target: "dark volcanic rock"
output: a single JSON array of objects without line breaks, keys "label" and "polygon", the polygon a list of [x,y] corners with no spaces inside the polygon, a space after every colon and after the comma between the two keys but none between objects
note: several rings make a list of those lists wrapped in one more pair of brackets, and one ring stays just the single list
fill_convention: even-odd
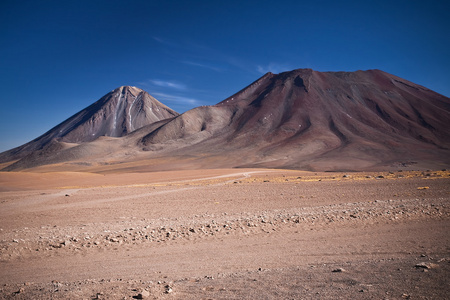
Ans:
[{"label": "dark volcanic rock", "polygon": [[54,141],[68,143],[83,143],[92,141],[101,136],[121,137],[146,125],[165,119],[175,117],[179,114],[158,101],[146,92],[136,87],[122,86],[112,91],[104,96],[96,102],[71,117],[34,140],[26,144],[0,154],[0,162],[5,162],[19,159],[35,151],[48,147],[47,152],[56,147],[65,147],[62,145],[58,145]]}]

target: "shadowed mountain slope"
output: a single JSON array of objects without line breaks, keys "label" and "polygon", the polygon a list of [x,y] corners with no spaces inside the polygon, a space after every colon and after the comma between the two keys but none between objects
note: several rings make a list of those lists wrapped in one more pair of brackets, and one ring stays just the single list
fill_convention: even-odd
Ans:
[{"label": "shadowed mountain slope", "polygon": [[198,107],[173,118],[168,118],[144,127],[119,139],[105,138],[75,146],[59,143],[53,146],[57,151],[51,149],[43,150],[10,166],[7,170],[24,169],[41,165],[58,163],[69,168],[71,164],[88,164],[90,168],[108,163],[110,168],[139,170],[190,168],[254,167],[285,168],[311,170],[360,170],[401,168],[413,165],[422,168],[439,168],[450,165],[450,133],[447,128],[450,123],[450,99],[421,86],[379,70],[348,72],[319,72],[308,69],[300,69],[278,74],[268,73],[244,89],[216,105]]},{"label": "shadowed mountain slope", "polygon": [[174,117],[179,114],[158,101],[146,92],[138,88],[129,86],[122,86],[112,91],[104,96],[96,102],[71,117],[34,140],[26,144],[0,154],[0,162],[15,160],[23,157],[35,151],[40,150],[52,144],[51,148],[58,151],[69,146],[58,144],[58,142],[71,143],[83,143],[92,141],[101,136],[121,137],[146,125],[165,119]]}]

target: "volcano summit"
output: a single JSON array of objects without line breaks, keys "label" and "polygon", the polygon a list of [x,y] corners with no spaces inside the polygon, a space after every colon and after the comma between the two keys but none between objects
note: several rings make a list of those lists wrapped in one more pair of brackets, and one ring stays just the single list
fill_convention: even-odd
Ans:
[{"label": "volcano summit", "polygon": [[121,137],[141,127],[158,121],[164,119],[173,117],[179,114],[158,101],[146,92],[136,87],[122,86],[110,92],[94,103],[53,128],[41,136],[26,144],[0,154],[0,161],[15,160],[42,149],[53,143],[63,142],[68,143],[83,143],[90,142],[101,136]]},{"label": "volcano summit", "polygon": [[244,89],[216,105],[198,107],[179,115],[137,88],[122,87],[111,92],[95,103],[67,120],[34,141],[1,154],[0,158],[8,170],[18,170],[53,165],[60,170],[92,170],[100,166],[107,169],[154,170],[189,168],[263,167],[329,171],[338,170],[362,170],[400,168],[442,168],[450,165],[450,99],[421,86],[379,70],[348,72],[319,72],[308,69],[300,69],[278,74],[268,73]]}]

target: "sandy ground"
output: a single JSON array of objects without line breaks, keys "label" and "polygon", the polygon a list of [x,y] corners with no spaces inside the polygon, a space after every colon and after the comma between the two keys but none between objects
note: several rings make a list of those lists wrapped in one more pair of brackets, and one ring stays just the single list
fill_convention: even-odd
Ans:
[{"label": "sandy ground", "polygon": [[372,173],[316,173],[282,170],[232,169],[117,174],[59,173],[0,173],[0,299],[323,299],[447,299],[450,291],[450,175],[449,171]]}]

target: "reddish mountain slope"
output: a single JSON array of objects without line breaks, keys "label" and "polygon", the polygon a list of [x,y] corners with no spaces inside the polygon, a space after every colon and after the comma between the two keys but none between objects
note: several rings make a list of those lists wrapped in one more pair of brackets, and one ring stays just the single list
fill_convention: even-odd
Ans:
[{"label": "reddish mountain slope", "polygon": [[269,73],[238,93],[214,106],[196,108],[176,118],[142,139],[143,144],[148,150],[173,148],[173,155],[189,154],[199,157],[217,157],[209,162],[220,164],[221,160],[229,166],[257,166],[325,170],[348,169],[352,170],[397,164],[403,165],[418,161],[449,163],[450,133],[447,128],[450,123],[450,99],[423,87],[379,70],[348,72],[317,72],[306,68],[278,74]]}]

